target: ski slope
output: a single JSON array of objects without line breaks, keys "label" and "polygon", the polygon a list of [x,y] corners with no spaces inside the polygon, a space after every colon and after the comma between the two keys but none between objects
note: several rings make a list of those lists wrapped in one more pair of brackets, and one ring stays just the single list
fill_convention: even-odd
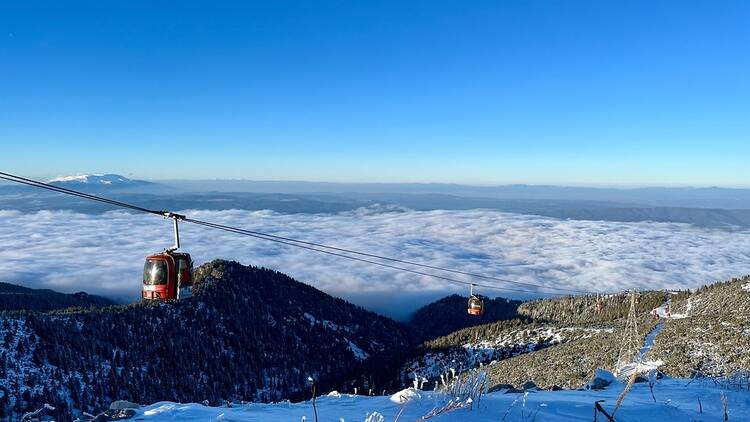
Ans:
[{"label": "ski slope", "polygon": [[[655,403],[647,383],[636,383],[615,416],[618,421],[658,421],[662,420],[685,421],[717,421],[723,419],[722,394],[727,396],[730,420],[750,420],[750,391],[722,390],[713,381],[703,380],[659,379],[654,388]],[[507,393],[503,390],[483,395],[478,405],[473,402],[473,409],[461,408],[429,419],[449,422],[482,421],[541,421],[552,422],[593,420],[594,401],[603,400],[602,405],[610,413],[623,389],[623,384],[616,383],[604,390],[530,391],[526,393]],[[435,409],[444,406],[451,398],[438,393],[406,390],[391,397],[385,396],[368,397],[334,393],[318,398],[316,404],[319,421],[346,421],[391,422],[397,420],[408,422],[421,419]],[[220,421],[316,421],[311,401],[301,403],[251,404],[235,405],[231,407],[209,407],[198,404],[180,404],[169,402],[159,402],[139,409],[134,419],[152,422],[173,421],[193,422]],[[607,420],[600,414],[598,420]],[[699,398],[703,412],[699,411]]]},{"label": "ski slope", "polygon": [[635,372],[642,374],[647,374],[651,371],[657,369],[664,363],[660,360],[645,360],[645,357],[653,346],[657,335],[664,329],[664,323],[658,323],[646,337],[644,344],[639,350],[634,362],[630,362],[620,366],[617,371],[621,379],[627,379]]}]

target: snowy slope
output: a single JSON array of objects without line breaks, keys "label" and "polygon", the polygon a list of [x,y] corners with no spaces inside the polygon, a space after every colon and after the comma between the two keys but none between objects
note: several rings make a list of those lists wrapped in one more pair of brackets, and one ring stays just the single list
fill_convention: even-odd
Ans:
[{"label": "snowy slope", "polygon": [[559,327],[547,324],[531,325],[508,329],[489,336],[465,343],[460,346],[446,349],[428,349],[405,364],[402,370],[406,379],[418,378],[427,381],[434,381],[448,371],[461,371],[494,361],[536,351],[547,347],[572,341],[587,339],[597,335],[602,332],[613,333],[613,328],[569,327]]},{"label": "snowy slope", "polygon": [[[750,306],[750,292],[744,287],[750,284],[750,277],[746,276],[700,288],[684,300],[672,301],[670,317],[656,340],[650,358],[664,361],[661,370],[673,376],[689,377],[696,372],[709,376],[731,376],[737,373],[747,373],[750,369],[750,318],[747,310]],[[662,318],[666,316],[661,308],[657,312]]]},{"label": "snowy slope", "polygon": [[629,379],[635,371],[639,374],[647,374],[653,370],[657,370],[664,363],[660,360],[647,360],[646,357],[653,346],[657,337],[664,327],[664,323],[659,323],[649,332],[645,339],[644,345],[639,350],[638,355],[633,362],[627,362],[617,367],[616,370],[617,374],[623,379]]},{"label": "snowy slope", "polygon": [[[655,421],[662,420],[685,421],[722,421],[721,395],[726,394],[730,420],[750,420],[750,394],[746,391],[728,391],[720,389],[712,383],[704,383],[675,379],[657,380],[654,390],[655,402],[646,383],[636,384],[616,414],[616,419],[622,421]],[[502,391],[486,394],[473,409],[462,408],[430,419],[441,421],[539,421],[552,422],[592,420],[594,401],[603,400],[602,406],[608,411],[612,410],[623,388],[623,384],[615,384],[604,390],[530,391],[526,393],[506,393]],[[346,421],[389,422],[397,420],[410,421],[420,419],[434,409],[443,407],[451,399],[439,393],[419,392],[404,404],[387,396],[367,397],[333,393],[317,399],[316,406],[320,421]],[[315,421],[315,416],[311,401],[300,403],[248,404],[225,407],[208,407],[198,404],[180,404],[169,402],[160,402],[139,409],[135,419],[152,422],[173,421]],[[699,409],[699,397],[702,414]]]},{"label": "snowy slope", "polygon": [[48,183],[60,187],[77,190],[101,192],[104,191],[137,191],[141,192],[145,188],[149,189],[158,187],[159,185],[155,183],[142,180],[132,179],[116,174],[81,174],[83,175],[65,176],[58,177],[48,180]]},{"label": "snowy slope", "polygon": [[79,185],[83,184],[90,185],[108,185],[112,186],[119,185],[128,185],[138,183],[143,183],[142,181],[132,180],[120,175],[114,174],[83,174],[85,175],[65,176],[54,178],[49,180],[48,183],[59,185]]}]

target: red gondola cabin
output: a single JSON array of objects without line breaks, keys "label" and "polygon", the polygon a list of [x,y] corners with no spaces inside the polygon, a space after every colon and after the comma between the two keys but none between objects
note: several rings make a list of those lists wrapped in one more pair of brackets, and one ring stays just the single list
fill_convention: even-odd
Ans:
[{"label": "red gondola cabin", "polygon": [[158,299],[162,300],[181,299],[192,296],[192,262],[189,254],[185,253],[169,252],[164,252],[147,257],[144,267],[142,297],[145,299]]},{"label": "red gondola cabin", "polygon": [[180,247],[178,220],[184,220],[185,216],[166,211],[162,215],[173,220],[174,236],[175,244],[171,247],[166,249],[162,252],[147,257],[144,267],[143,277],[142,298],[152,300],[160,300],[183,299],[191,296],[193,287],[192,278],[192,269],[193,265],[191,257],[188,253],[176,252]]}]

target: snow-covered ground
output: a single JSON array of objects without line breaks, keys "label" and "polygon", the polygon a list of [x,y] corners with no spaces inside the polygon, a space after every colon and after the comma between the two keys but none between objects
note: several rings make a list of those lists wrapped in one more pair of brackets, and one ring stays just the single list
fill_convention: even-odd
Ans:
[{"label": "snow-covered ground", "polygon": [[[635,384],[615,416],[618,421],[657,421],[661,420],[684,421],[717,421],[723,419],[722,396],[727,398],[730,421],[750,420],[750,391],[722,390],[711,381],[659,379],[654,388],[655,403],[646,383]],[[484,395],[472,408],[461,408],[430,419],[443,421],[545,421],[549,422],[568,421],[592,421],[594,402],[602,399],[604,409],[611,412],[624,385],[616,383],[603,390],[532,391],[525,393],[507,393],[500,391]],[[333,394],[318,398],[316,404],[319,421],[365,421],[369,422],[414,421],[445,405],[451,398],[432,392],[418,392],[400,404],[399,395],[373,397]],[[220,421],[316,421],[311,401],[300,403],[254,404],[236,405],[232,407],[208,407],[198,404],[156,403],[139,409],[135,419],[154,422],[169,421],[197,422]],[[600,414],[598,420],[605,420]]]},{"label": "snow-covered ground", "polygon": [[660,360],[645,360],[646,356],[652,347],[658,334],[664,329],[664,323],[658,323],[647,336],[643,345],[639,350],[634,362],[620,366],[617,371],[620,377],[626,379],[630,377],[635,371],[639,374],[647,374],[651,371],[657,369],[664,363]]},{"label": "snow-covered ground", "polygon": [[671,304],[666,303],[652,310],[652,314],[662,319],[673,319],[671,320],[687,318],[689,315],[692,308],[692,300],[688,299],[686,308],[684,313],[675,313],[671,312]]}]

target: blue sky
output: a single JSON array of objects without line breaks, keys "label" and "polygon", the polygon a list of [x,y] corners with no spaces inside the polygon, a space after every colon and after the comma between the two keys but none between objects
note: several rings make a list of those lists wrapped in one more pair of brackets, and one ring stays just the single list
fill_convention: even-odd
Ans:
[{"label": "blue sky", "polygon": [[544,183],[598,185],[701,185],[750,186],[747,170],[750,154],[750,1],[591,1],[198,2],[112,1],[74,2],[3,1],[0,11],[0,168],[30,176],[47,177],[80,172],[116,172],[141,178],[218,178],[374,182]]}]

